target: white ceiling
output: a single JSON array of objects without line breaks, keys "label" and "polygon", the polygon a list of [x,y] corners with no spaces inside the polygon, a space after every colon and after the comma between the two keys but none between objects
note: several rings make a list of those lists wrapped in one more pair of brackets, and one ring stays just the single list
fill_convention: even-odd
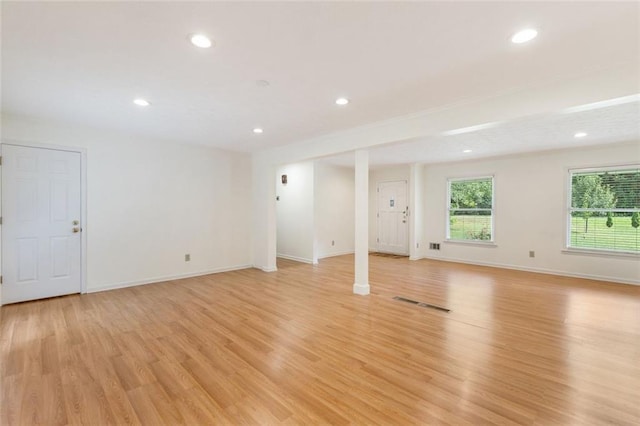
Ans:
[{"label": "white ceiling", "polygon": [[[314,3],[270,2],[199,3],[171,2],[2,2],[2,111],[122,131],[153,137],[249,152],[292,143],[370,123],[469,100],[475,100],[533,87],[541,82],[569,80],[595,71],[606,72],[632,67],[640,72],[639,3],[633,2],[401,2],[318,2]],[[566,145],[576,126],[591,125],[589,141],[610,142],[639,135],[637,103],[578,115],[541,114],[481,132],[444,138],[434,137],[376,150],[387,162],[416,161],[416,152],[422,150],[422,157],[442,161],[463,157],[459,149],[467,146],[480,156]],[[516,30],[529,26],[537,28],[540,36],[529,44],[514,45],[508,40]],[[203,51],[192,46],[186,38],[192,32],[205,32],[215,39],[216,47]],[[137,96],[151,100],[152,106],[142,110],[130,102]],[[346,107],[335,106],[334,99],[344,95],[353,101]],[[270,87],[258,87],[256,80],[269,80]],[[264,127],[263,135],[253,135],[253,127]],[[599,87],[584,87],[597,95]]]},{"label": "white ceiling", "polygon": [[[372,167],[412,163],[434,163],[482,158],[519,153],[635,141],[640,141],[640,95],[620,99],[618,105],[591,105],[588,110],[566,111],[538,115],[500,123],[494,123],[486,128],[455,135],[441,134],[377,147],[370,150],[369,161]],[[354,158],[352,152],[322,159],[327,163],[343,166],[353,166]],[[580,138],[573,137],[577,132],[585,132],[587,136]],[[638,142],[638,158],[640,158],[640,142]],[[471,153],[463,153],[469,149]]]}]

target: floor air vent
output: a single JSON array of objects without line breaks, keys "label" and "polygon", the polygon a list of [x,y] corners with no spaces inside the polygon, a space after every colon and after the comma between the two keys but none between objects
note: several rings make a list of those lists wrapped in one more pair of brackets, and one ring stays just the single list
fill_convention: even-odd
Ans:
[{"label": "floor air vent", "polygon": [[413,300],[398,296],[396,296],[392,299],[396,300],[409,303],[414,304],[418,306],[423,307],[435,309],[446,312],[450,312],[450,310],[449,309],[438,306],[425,303]]}]

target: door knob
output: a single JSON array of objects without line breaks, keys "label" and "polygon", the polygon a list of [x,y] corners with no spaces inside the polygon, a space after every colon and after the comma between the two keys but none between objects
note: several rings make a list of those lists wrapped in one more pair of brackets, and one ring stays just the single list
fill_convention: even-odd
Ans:
[{"label": "door knob", "polygon": [[80,232],[80,228],[78,227],[74,227],[72,231],[74,232],[72,233],[76,233]]}]

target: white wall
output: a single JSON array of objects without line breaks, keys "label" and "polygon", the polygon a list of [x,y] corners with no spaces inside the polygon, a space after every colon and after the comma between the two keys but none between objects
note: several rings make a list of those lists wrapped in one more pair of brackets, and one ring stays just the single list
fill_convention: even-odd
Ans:
[{"label": "white wall", "polygon": [[319,259],[332,256],[354,253],[355,206],[354,179],[354,168],[334,166],[320,162],[315,162],[315,227],[317,255]]},{"label": "white wall", "polygon": [[[398,181],[403,180],[409,182],[410,174],[410,165],[397,165],[395,166],[390,166],[377,168],[370,170],[369,177],[369,251],[377,251],[377,237],[378,233],[377,210],[377,187],[380,182]],[[408,187],[407,196],[411,193]]]},{"label": "white wall", "polygon": [[[88,290],[92,291],[249,266],[251,262],[251,161],[249,156],[210,148],[172,143],[6,114],[2,115],[2,142],[23,141],[85,148],[87,152],[88,219],[84,226],[88,238],[87,257]],[[184,262],[185,253],[191,254],[191,262]]]},{"label": "white wall", "polygon": [[[291,144],[256,152],[253,157],[253,205],[256,210],[252,221],[253,251],[253,264],[265,270],[273,270],[275,266],[276,227],[275,218],[275,201],[273,197],[274,166],[284,163],[291,163],[363,149],[440,134],[444,131],[476,125],[483,123],[507,121],[543,113],[556,112],[571,107],[629,95],[637,92],[637,67],[630,65],[621,69],[605,69],[569,79],[540,82],[523,90],[511,91],[497,95],[493,94],[485,98],[393,118],[321,136]],[[589,87],[598,87],[598,91],[584,90]]]},{"label": "white wall", "polygon": [[[277,230],[277,256],[307,263],[314,263],[318,260],[314,255],[314,164],[312,160],[308,162],[291,164],[279,167],[276,173],[276,197],[280,197],[276,204]],[[282,174],[288,175],[288,182],[285,186],[281,181]]]},{"label": "white wall", "polygon": [[[584,148],[483,160],[433,165],[426,165],[424,171],[425,198],[424,203],[424,223],[425,229],[421,254],[426,257],[592,278],[640,284],[640,258],[569,254],[564,252],[566,228],[567,169],[572,168],[592,167],[640,163],[640,150],[637,143],[611,145],[594,148]],[[495,175],[495,247],[445,242],[447,178],[480,176]],[[442,242],[440,251],[428,250],[428,242]],[[535,259],[528,256],[529,250],[535,250]]]}]

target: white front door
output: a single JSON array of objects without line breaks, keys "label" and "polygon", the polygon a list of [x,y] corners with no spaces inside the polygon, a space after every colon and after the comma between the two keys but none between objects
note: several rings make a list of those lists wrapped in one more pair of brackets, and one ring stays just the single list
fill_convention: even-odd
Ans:
[{"label": "white front door", "polygon": [[380,182],[378,185],[378,211],[377,215],[378,231],[378,251],[388,253],[408,255],[408,212],[407,181],[395,181],[393,182]]},{"label": "white front door", "polygon": [[3,277],[2,304],[43,298],[81,292],[82,275],[81,248],[81,153],[75,152],[2,144],[2,273]]}]

